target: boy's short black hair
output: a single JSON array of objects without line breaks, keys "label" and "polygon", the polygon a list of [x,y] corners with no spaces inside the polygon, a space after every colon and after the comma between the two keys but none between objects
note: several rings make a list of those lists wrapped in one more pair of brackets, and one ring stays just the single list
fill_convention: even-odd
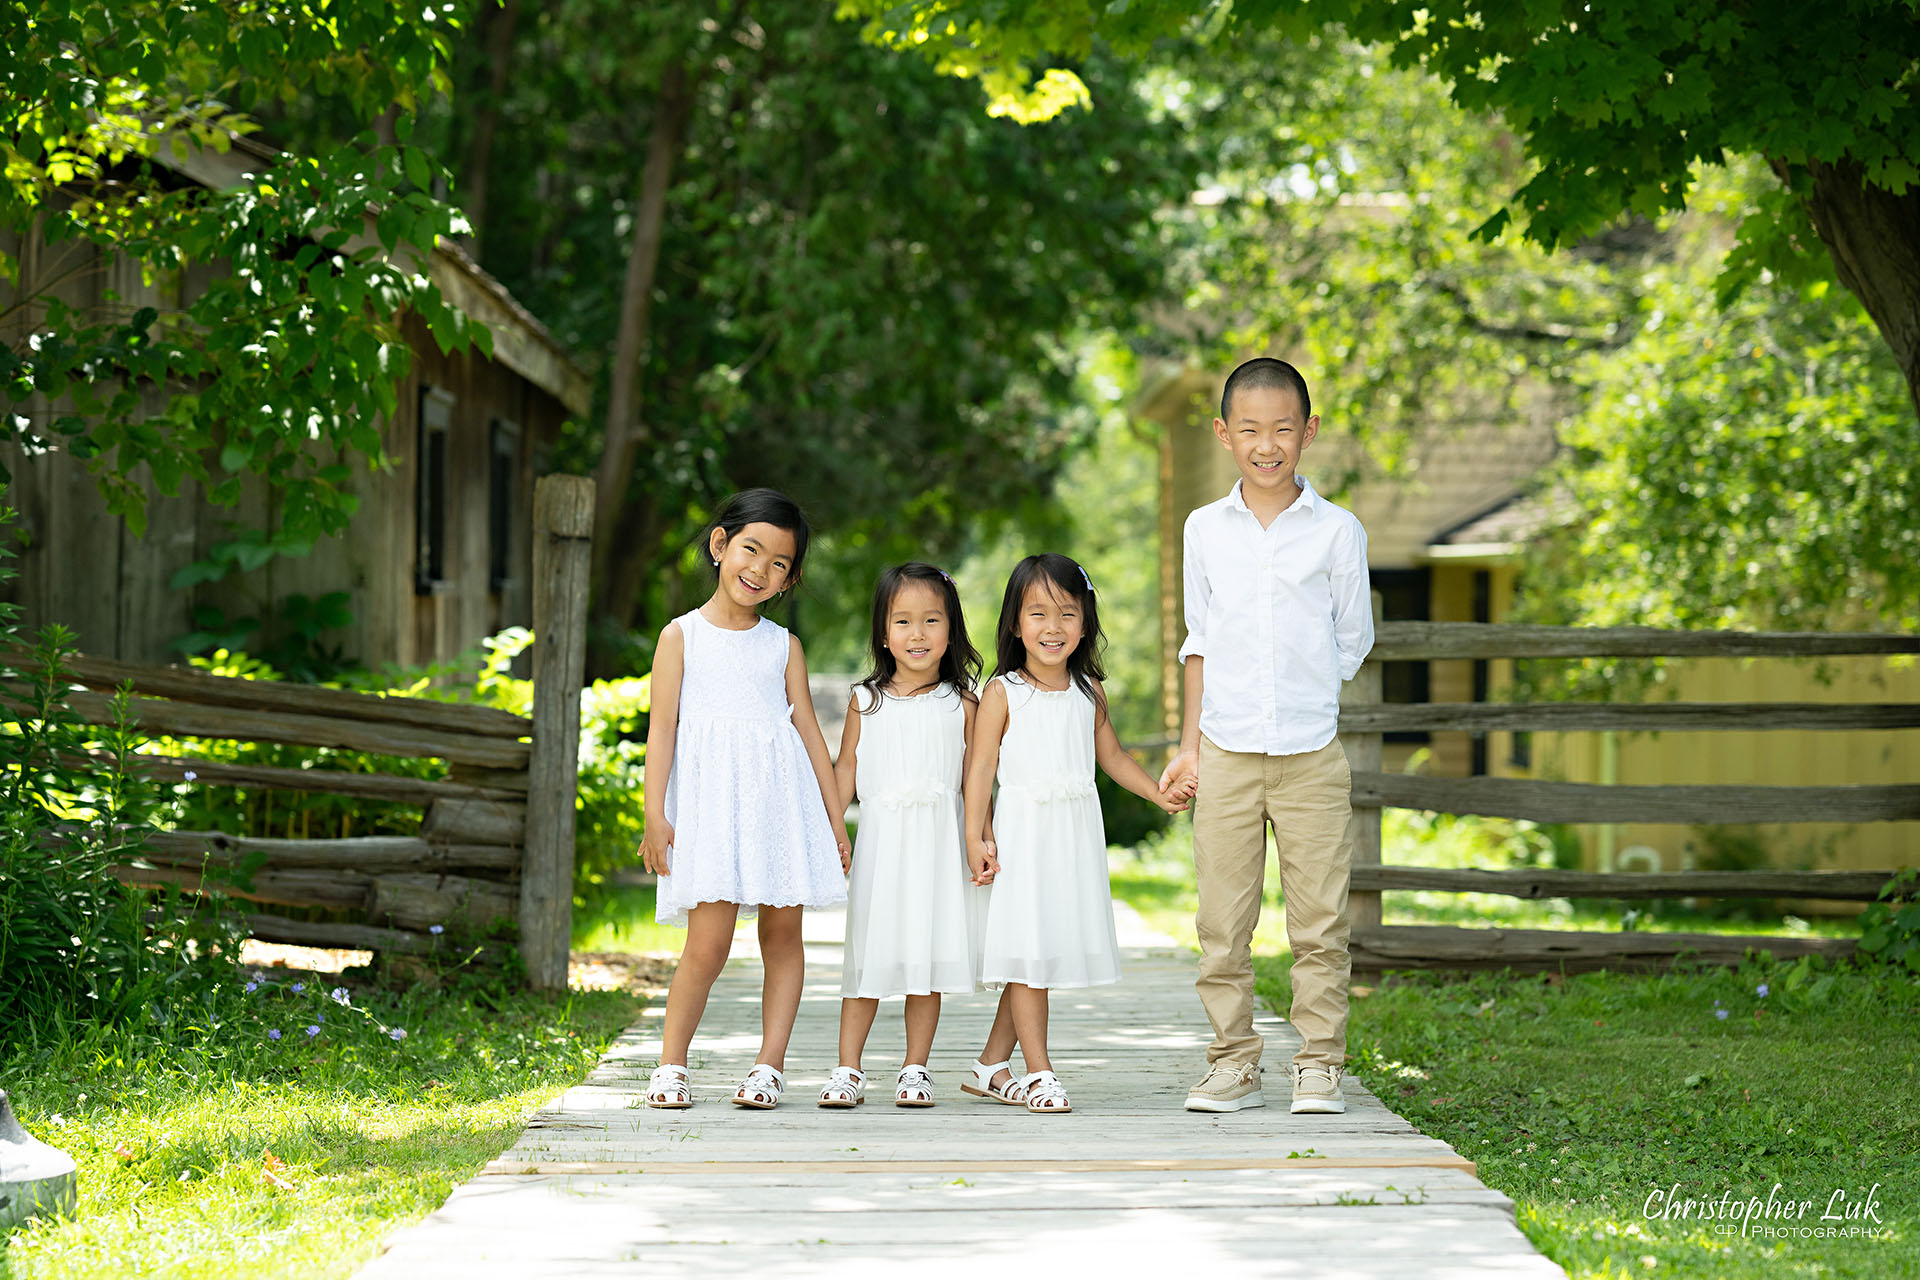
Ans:
[{"label": "boy's short black hair", "polygon": [[1235,392],[1241,389],[1290,388],[1299,396],[1302,420],[1311,417],[1311,403],[1306,381],[1297,368],[1285,361],[1268,357],[1260,357],[1243,362],[1228,377],[1222,395],[1220,415],[1222,421],[1231,422],[1230,407]]}]

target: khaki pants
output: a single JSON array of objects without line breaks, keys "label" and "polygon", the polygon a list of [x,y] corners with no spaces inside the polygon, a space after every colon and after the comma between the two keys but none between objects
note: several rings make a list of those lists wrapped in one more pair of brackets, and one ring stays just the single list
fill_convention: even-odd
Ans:
[{"label": "khaki pants", "polygon": [[1198,893],[1197,930],[1202,955],[1196,987],[1216,1035],[1207,1053],[1209,1062],[1258,1063],[1264,1042],[1252,1027],[1255,992],[1249,947],[1262,904],[1267,824],[1276,834],[1287,933],[1293,954],[1291,1021],[1304,1039],[1296,1064],[1337,1066],[1344,1063],[1350,975],[1348,896],[1353,843],[1350,827],[1351,769],[1338,738],[1316,751],[1280,756],[1225,751],[1203,737],[1199,755],[1200,789],[1194,807],[1194,847]]}]

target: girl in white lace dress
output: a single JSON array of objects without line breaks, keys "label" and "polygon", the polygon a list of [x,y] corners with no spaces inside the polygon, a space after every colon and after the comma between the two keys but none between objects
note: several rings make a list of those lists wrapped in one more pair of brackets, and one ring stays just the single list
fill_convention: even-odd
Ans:
[{"label": "girl in white lace dress", "polygon": [[[1048,990],[1111,984],[1120,977],[1100,806],[1095,790],[1095,764],[1124,788],[1174,814],[1188,805],[1167,795],[1121,746],[1107,713],[1100,653],[1103,643],[1093,585],[1079,563],[1050,552],[1023,559],[1008,581],[996,636],[997,676],[985,687],[976,717],[965,786],[965,813],[971,856],[994,872],[981,946],[981,978],[1004,989],[994,1025],[966,1092],[1048,1114],[1072,1110],[1063,1086],[1051,1068],[1046,1046]],[[1014,1078],[1009,1057],[1017,1041],[1028,1075]]]},{"label": "girl in white lace dress", "polygon": [[732,1096],[735,1104],[763,1110],[777,1105],[784,1082],[784,1058],[804,983],[801,911],[845,901],[844,875],[850,851],[832,765],[809,698],[804,656],[798,639],[757,611],[798,582],[809,536],[804,514],[790,499],[768,488],[738,493],[723,505],[706,537],[718,582],[709,601],[663,629],[653,665],[642,860],[658,876],[657,919],[688,928],[687,940],[668,995],[661,1060],[648,1085],[648,1106],[683,1109],[693,1102],[686,1057],[714,981],[727,959],[736,921],[756,915],[764,968],[762,1045],[756,1064]]},{"label": "girl in white lace dress", "polygon": [[849,888],[838,1064],[819,1098],[821,1108],[852,1108],[865,1100],[862,1054],[882,997],[905,996],[906,1061],[896,1080],[895,1105],[927,1108],[934,1103],[928,1064],[943,994],[976,990],[974,930],[979,877],[968,865],[962,826],[961,788],[967,739],[977,701],[971,690],[982,663],[968,640],[957,591],[948,575],[931,565],[911,562],[884,572],[876,587],[872,613],[870,674],[853,690],[835,771],[843,803],[857,793],[862,807]]}]

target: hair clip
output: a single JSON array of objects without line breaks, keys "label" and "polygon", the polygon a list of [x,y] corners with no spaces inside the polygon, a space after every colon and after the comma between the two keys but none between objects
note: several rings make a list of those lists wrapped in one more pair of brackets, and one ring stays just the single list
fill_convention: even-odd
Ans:
[{"label": "hair clip", "polygon": [[935,569],[940,575],[950,586],[954,585],[951,577],[945,570]]},{"label": "hair clip", "polygon": [[1078,566],[1089,593],[1093,593],[1095,589],[1090,577],[1084,566]]}]

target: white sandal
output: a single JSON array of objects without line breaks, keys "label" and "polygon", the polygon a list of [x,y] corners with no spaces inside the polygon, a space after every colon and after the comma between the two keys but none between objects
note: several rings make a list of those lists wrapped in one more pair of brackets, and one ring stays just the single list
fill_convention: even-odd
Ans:
[{"label": "white sandal", "polygon": [[650,1076],[645,1099],[647,1107],[659,1109],[686,1109],[692,1105],[689,1073],[684,1065],[663,1063],[656,1067]]},{"label": "white sandal", "polygon": [[929,1073],[924,1065],[909,1064],[898,1073],[895,1103],[898,1107],[926,1108],[934,1106],[933,1083]]},{"label": "white sandal", "polygon": [[1070,1113],[1072,1108],[1064,1087],[1056,1075],[1049,1070],[1032,1073],[1022,1079],[1026,1109],[1033,1113]]},{"label": "white sandal", "polygon": [[821,1092],[818,1104],[821,1108],[838,1109],[849,1109],[864,1102],[864,1086],[866,1078],[862,1070],[842,1065],[833,1069],[828,1083]]},{"label": "white sandal", "polygon": [[[1010,1059],[998,1063],[988,1064],[977,1061],[972,1066],[974,1082],[961,1084],[962,1091],[967,1094],[1000,1102],[1007,1105],[1018,1106],[1024,1105],[1026,1097],[1024,1083],[1019,1077],[1012,1076]],[[994,1076],[1004,1069],[1009,1075],[1008,1082],[997,1086],[992,1083]]]},{"label": "white sandal", "polygon": [[772,1109],[778,1104],[784,1085],[784,1076],[779,1070],[761,1062],[754,1065],[733,1096],[732,1101],[737,1105],[752,1109]]}]

